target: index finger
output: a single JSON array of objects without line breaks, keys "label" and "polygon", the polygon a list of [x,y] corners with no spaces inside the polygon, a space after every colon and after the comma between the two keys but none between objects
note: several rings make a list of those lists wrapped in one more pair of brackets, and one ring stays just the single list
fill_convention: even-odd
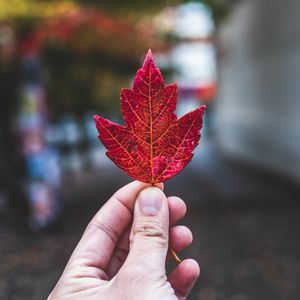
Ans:
[{"label": "index finger", "polygon": [[[106,268],[109,262],[117,241],[132,221],[133,208],[136,198],[140,191],[149,186],[148,184],[137,181],[135,181],[128,184],[116,192],[98,212],[90,222],[85,231],[71,258],[81,258],[85,264],[89,266],[97,267],[104,271]],[[158,187],[162,188],[162,183]]]}]

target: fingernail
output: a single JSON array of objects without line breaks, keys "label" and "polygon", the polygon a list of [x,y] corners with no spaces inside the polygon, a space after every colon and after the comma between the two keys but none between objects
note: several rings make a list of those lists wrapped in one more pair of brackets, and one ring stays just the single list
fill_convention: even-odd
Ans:
[{"label": "fingernail", "polygon": [[149,216],[153,216],[157,214],[160,210],[162,205],[162,195],[157,188],[150,188],[152,187],[145,189],[139,194],[138,201],[139,208],[141,212],[145,215]]}]

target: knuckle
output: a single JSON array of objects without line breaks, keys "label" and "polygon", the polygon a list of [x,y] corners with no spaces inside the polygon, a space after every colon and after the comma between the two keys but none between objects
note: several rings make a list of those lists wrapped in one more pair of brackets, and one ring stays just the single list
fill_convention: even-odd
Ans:
[{"label": "knuckle", "polygon": [[132,239],[137,238],[153,238],[157,240],[162,246],[166,246],[168,242],[168,234],[163,225],[159,220],[152,219],[151,221],[146,218],[134,224],[132,230]]}]

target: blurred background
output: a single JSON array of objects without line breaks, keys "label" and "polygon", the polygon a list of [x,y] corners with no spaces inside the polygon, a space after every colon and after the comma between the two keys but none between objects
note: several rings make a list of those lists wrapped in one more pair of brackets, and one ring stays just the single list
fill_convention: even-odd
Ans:
[{"label": "blurred background", "polygon": [[45,299],[55,284],[89,220],[112,194],[131,179],[113,165],[105,155],[105,150],[98,140],[92,117],[95,112],[122,124],[119,94],[121,87],[130,87],[135,73],[140,66],[147,51],[150,47],[167,83],[177,82],[179,89],[177,114],[181,115],[203,104],[207,106],[201,142],[190,165],[180,174],[166,183],[166,194],[180,196],[187,202],[188,212],[183,223],[191,227],[194,235],[193,245],[179,255],[183,258],[192,257],[198,260],[201,266],[201,278],[193,289],[190,299],[213,300],[293,300],[300,299],[300,188],[300,0],[269,0],[137,1],[65,0],[57,1],[12,0],[0,2],[0,294],[0,299]]}]

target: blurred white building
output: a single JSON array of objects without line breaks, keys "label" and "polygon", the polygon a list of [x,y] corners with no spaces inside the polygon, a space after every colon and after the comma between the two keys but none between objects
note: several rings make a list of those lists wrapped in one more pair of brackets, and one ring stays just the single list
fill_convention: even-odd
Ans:
[{"label": "blurred white building", "polygon": [[276,0],[254,1],[242,1],[235,9],[231,17],[221,29],[220,34],[220,41],[223,51],[221,59],[217,115],[219,139],[223,150],[229,155],[264,167],[300,181],[300,41],[300,2],[296,0],[284,1]]}]

